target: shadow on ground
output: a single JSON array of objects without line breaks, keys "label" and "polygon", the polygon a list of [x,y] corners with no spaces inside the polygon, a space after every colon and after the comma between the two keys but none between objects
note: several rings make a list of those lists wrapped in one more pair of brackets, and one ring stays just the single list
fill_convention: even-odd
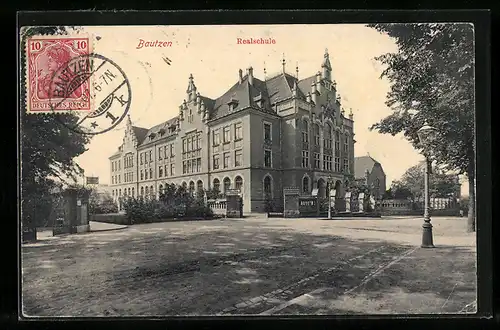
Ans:
[{"label": "shadow on ground", "polygon": [[[192,232],[188,234],[177,228],[167,230],[154,228],[140,231],[129,229],[116,232],[74,236],[23,247],[23,311],[26,316],[117,316],[247,314],[259,314],[274,308],[277,314],[414,313],[429,313],[456,312],[475,299],[475,252],[458,248],[418,249],[378,274],[373,274],[405,253],[415,249],[411,246],[347,239],[335,236],[298,233],[288,230],[242,224],[238,226],[215,226],[206,233]],[[329,288],[321,294],[283,307],[286,302],[319,288]],[[412,299],[414,303],[403,303]]]}]

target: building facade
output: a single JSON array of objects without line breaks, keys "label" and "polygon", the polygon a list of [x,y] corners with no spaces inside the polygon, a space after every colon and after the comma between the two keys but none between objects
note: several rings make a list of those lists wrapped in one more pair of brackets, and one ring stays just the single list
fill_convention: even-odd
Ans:
[{"label": "building facade", "polygon": [[261,80],[254,76],[253,67],[248,67],[245,76],[240,68],[236,83],[218,98],[213,99],[202,95],[190,75],[184,102],[179,107],[179,115],[149,129],[134,126],[129,116],[123,140],[117,152],[109,157],[112,195],[117,201],[123,196],[157,196],[166,183],[184,185],[191,190],[216,188],[223,193],[227,189],[239,189],[243,198],[243,212],[263,212],[266,200],[271,199],[278,208],[283,204],[283,187],[299,187],[303,194],[310,194],[314,188],[318,188],[318,195],[325,197],[331,183],[342,193],[349,180],[354,179],[354,140],[352,112],[346,117],[333,79],[329,55],[326,50],[319,72],[303,79],[285,72],[285,59],[281,74]]},{"label": "building facade", "polygon": [[371,187],[371,191],[374,197],[378,199],[382,198],[386,190],[386,175],[380,162],[376,161],[376,160],[369,156],[361,156],[354,159],[355,166],[354,167],[355,180],[360,183]]}]

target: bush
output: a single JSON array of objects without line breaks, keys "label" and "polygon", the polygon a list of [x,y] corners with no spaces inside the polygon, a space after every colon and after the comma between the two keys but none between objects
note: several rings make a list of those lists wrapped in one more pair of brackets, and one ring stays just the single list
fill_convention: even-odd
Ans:
[{"label": "bush", "polygon": [[98,204],[91,203],[90,205],[89,212],[92,214],[102,214],[117,213],[118,211],[118,205],[112,200],[106,199],[106,200],[96,203]]},{"label": "bush", "polygon": [[194,218],[208,218],[214,216],[211,208],[205,205],[203,197],[194,198],[183,186],[176,187],[173,185],[168,185],[160,195],[159,199],[130,198],[124,201],[123,206],[127,217],[131,223],[147,223],[171,219]]}]

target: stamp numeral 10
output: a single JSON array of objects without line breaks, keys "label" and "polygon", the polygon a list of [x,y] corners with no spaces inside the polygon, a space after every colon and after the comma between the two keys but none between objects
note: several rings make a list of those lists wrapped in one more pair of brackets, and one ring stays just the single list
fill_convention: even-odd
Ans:
[{"label": "stamp numeral 10", "polygon": [[33,51],[37,51],[41,50],[42,46],[41,42],[39,41],[35,41],[37,42],[32,42],[31,45],[31,50]]},{"label": "stamp numeral 10", "polygon": [[87,41],[85,40],[76,40],[75,44],[77,49],[86,49],[87,47]]}]

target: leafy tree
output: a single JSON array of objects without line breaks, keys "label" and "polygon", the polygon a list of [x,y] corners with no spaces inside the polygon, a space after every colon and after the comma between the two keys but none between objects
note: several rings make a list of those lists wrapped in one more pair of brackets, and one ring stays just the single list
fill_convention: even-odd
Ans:
[{"label": "leafy tree", "polygon": [[474,76],[474,38],[472,25],[468,24],[373,24],[368,26],[393,38],[398,46],[398,51],[377,57],[378,61],[386,66],[380,77],[387,78],[391,84],[386,103],[394,112],[370,128],[381,133],[395,135],[401,133],[412,143],[415,148],[421,150],[424,146],[420,143],[417,133],[418,129],[426,123],[436,128],[437,133],[430,143],[429,156],[439,164],[449,170],[457,171],[468,176],[470,201],[468,219],[468,231],[475,231],[475,175]]},{"label": "leafy tree", "polygon": [[[76,126],[79,118],[69,113],[63,114],[56,114],[52,113],[35,115],[26,113],[26,80],[24,76],[21,80],[20,93],[20,140],[21,162],[21,196],[22,222],[23,228],[33,228],[39,223],[43,223],[45,214],[37,211],[40,207],[40,201],[48,196],[51,190],[57,185],[56,180],[66,182],[68,178],[74,178],[83,174],[83,169],[73,160],[87,150],[85,147],[90,141],[89,135],[80,134],[67,128],[68,127]],[[61,27],[32,27],[21,31],[20,49],[22,54],[21,61],[22,68],[26,68],[26,59],[24,55],[27,39],[33,35],[66,34],[68,29]]]},{"label": "leafy tree", "polygon": [[[424,196],[424,181],[425,161],[409,168],[403,175],[400,181],[395,181],[392,186],[395,195],[400,195],[396,197],[396,199],[404,199],[409,198],[413,200],[422,200]],[[459,186],[458,176],[445,173],[438,168],[435,168],[429,178],[429,189],[430,197],[439,198],[443,198],[456,197]]]}]

